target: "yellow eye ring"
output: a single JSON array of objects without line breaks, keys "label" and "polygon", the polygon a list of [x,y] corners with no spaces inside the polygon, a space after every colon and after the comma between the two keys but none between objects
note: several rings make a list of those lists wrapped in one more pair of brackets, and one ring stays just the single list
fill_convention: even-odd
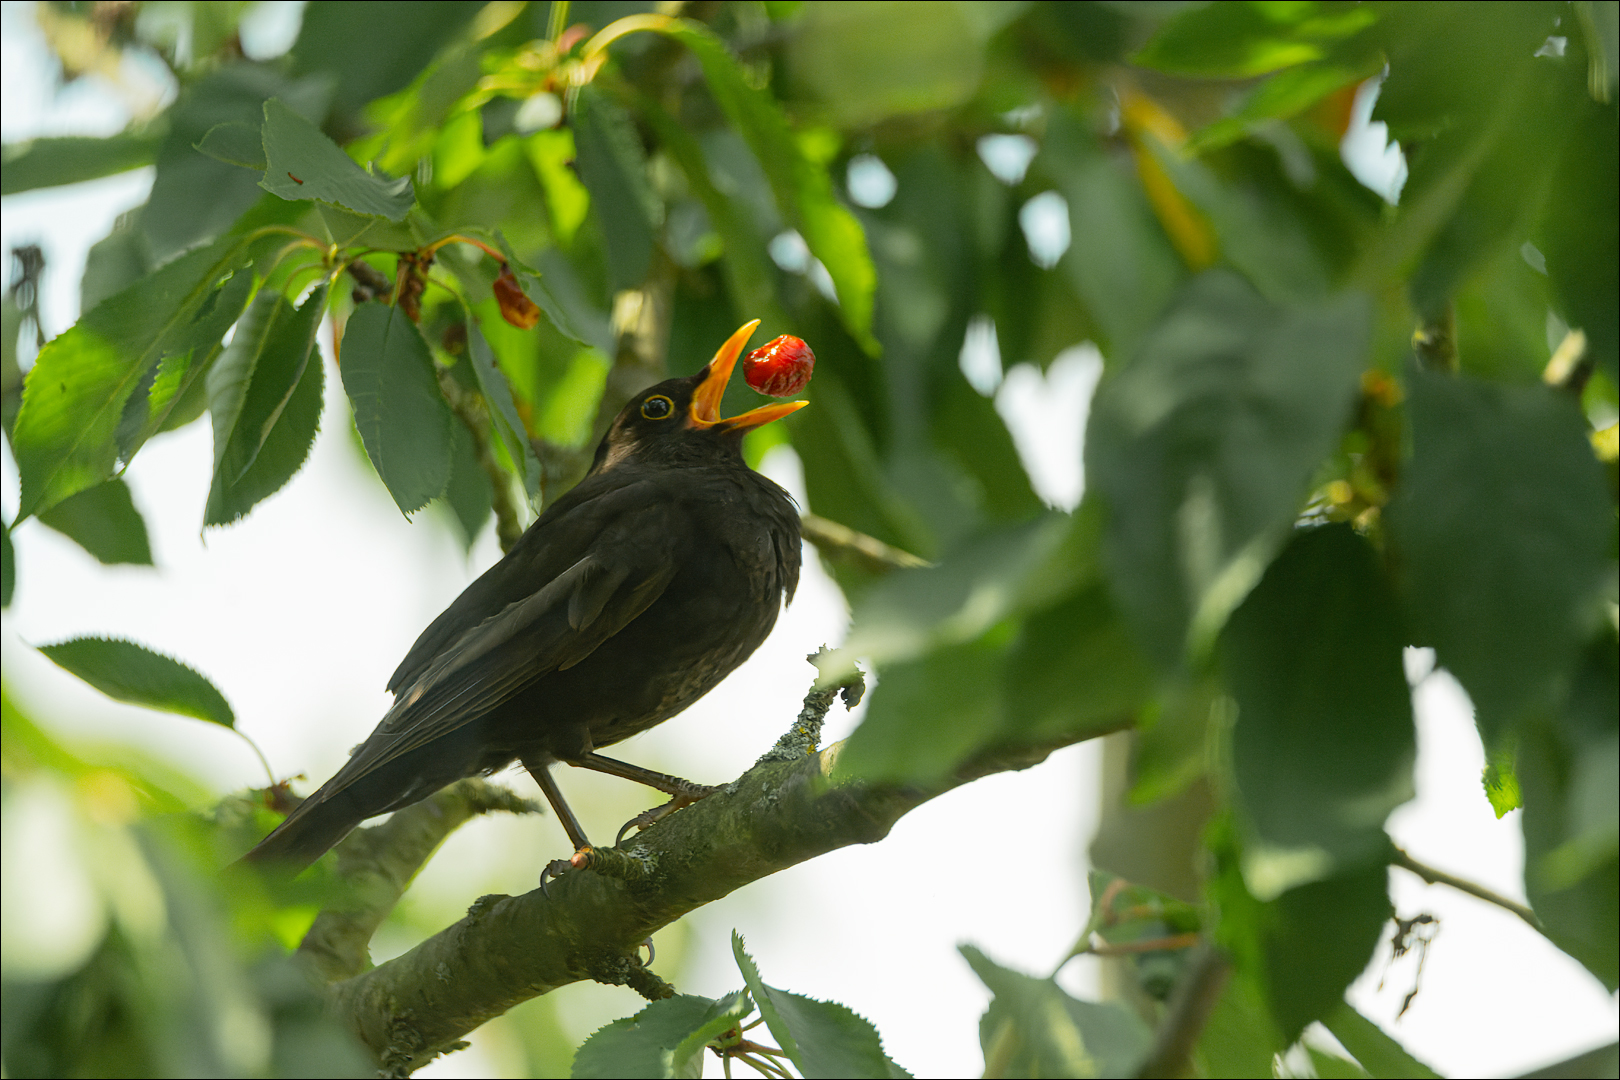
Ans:
[{"label": "yellow eye ring", "polygon": [[672,399],[662,394],[649,397],[643,404],[641,408],[641,413],[644,418],[651,420],[661,420],[666,419],[673,415],[675,411]]}]

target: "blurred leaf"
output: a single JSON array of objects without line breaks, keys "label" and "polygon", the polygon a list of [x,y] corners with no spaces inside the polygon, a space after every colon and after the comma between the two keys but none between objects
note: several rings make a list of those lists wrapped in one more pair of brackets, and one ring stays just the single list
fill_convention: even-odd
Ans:
[{"label": "blurred leaf", "polygon": [[214,431],[214,468],[204,525],[226,525],[245,515],[253,505],[280,489],[301,467],[311,449],[319,422],[325,376],[315,342],[326,308],[327,285],[321,284],[296,310],[278,293],[263,290],[238,325],[231,344],[207,373],[207,387]]},{"label": "blurred leaf", "polygon": [[409,177],[390,180],[366,172],[314,125],[274,97],[264,103],[263,145],[266,164],[260,187],[287,200],[317,199],[360,214],[382,217],[395,222],[403,221],[416,200]]},{"label": "blurred leaf", "polygon": [[382,17],[368,4],[351,0],[318,5],[304,12],[299,34],[290,51],[293,75],[314,76],[334,82],[333,103],[340,112],[354,112],[367,102],[405,87],[447,42],[454,40],[466,24],[478,14],[479,6],[441,0],[404,5]]},{"label": "blurred leaf", "polygon": [[1361,32],[1378,18],[1371,8],[1305,3],[1278,5],[1254,2],[1232,2],[1187,9],[1169,21],[1131,59],[1136,64],[1180,75],[1245,78],[1324,58],[1336,43]]},{"label": "blurred leaf", "polygon": [[1038,742],[1059,733],[1081,735],[1115,729],[1130,719],[1153,694],[1153,672],[1102,586],[1096,584],[1026,619],[1007,656],[1004,691],[1007,711],[1006,735],[1019,741]]},{"label": "blurred leaf", "polygon": [[340,372],[354,411],[355,422],[374,467],[402,512],[408,515],[444,492],[450,476],[452,416],[437,385],[432,357],[417,327],[397,308],[377,303],[359,304],[350,318],[343,335]]},{"label": "blurred leaf", "polygon": [[1296,885],[1364,865],[1387,862],[1388,842],[1382,827],[1387,814],[1414,795],[1415,736],[1410,693],[1402,663],[1403,634],[1396,605],[1371,546],[1347,525],[1333,525],[1297,532],[1244,603],[1232,615],[1221,640],[1226,679],[1239,710],[1232,736],[1233,769],[1246,825],[1242,869],[1250,891],[1263,902]]},{"label": "blurred leaf", "polygon": [[[1547,272],[1568,323],[1587,332],[1589,353],[1613,382],[1620,382],[1620,275],[1620,152],[1617,111],[1612,99],[1608,106],[1582,100],[1572,106],[1572,129],[1553,168],[1546,208],[1535,240],[1546,258]],[[1607,10],[1611,29],[1615,19],[1612,4],[1595,4],[1592,8]]]},{"label": "blurred leaf", "polygon": [[1523,807],[1523,799],[1514,764],[1514,754],[1509,750],[1502,748],[1494,748],[1487,753],[1487,763],[1482,774],[1482,785],[1497,819],[1502,818],[1509,811]]},{"label": "blurred leaf", "polygon": [[104,564],[153,565],[145,522],[134,506],[128,486],[121,477],[116,477],[66,499],[40,514],[40,522],[67,536]]},{"label": "blurred leaf", "polygon": [[119,452],[119,429],[126,402],[162,357],[183,361],[196,349],[209,350],[230,325],[213,317],[237,291],[229,285],[216,291],[217,280],[242,263],[241,248],[221,243],[181,257],[98,306],[43,348],[28,376],[12,439],[21,481],[19,518],[29,516],[109,477]]},{"label": "blurred leaf", "polygon": [[1392,910],[1387,894],[1388,866],[1382,861],[1286,890],[1268,902],[1260,902],[1247,889],[1230,820],[1217,820],[1209,835],[1209,845],[1215,854],[1217,870],[1210,882],[1210,894],[1221,910],[1215,933],[1238,967],[1233,980],[1253,979],[1263,993],[1266,1006],[1281,1032],[1277,1050],[1292,1044],[1310,1022],[1329,1016],[1340,1006],[1347,986],[1365,970]]},{"label": "blurred leaf", "polygon": [[617,103],[589,85],[581,90],[572,120],[580,175],[590,195],[590,203],[604,238],[614,291],[638,288],[645,282],[650,264],[654,232],[663,224],[663,206],[648,182],[645,152],[629,116]]},{"label": "blurred leaf", "polygon": [[805,1078],[898,1078],[911,1076],[885,1055],[879,1035],[871,1023],[838,1003],[820,1001],[765,985],[753,960],[745,950],[743,938],[734,931],[732,938],[734,956],[765,1022],[783,1050]]},{"label": "blurred leaf", "polygon": [[129,129],[108,137],[71,136],[39,138],[5,145],[0,183],[0,195],[12,195],[26,191],[96,179],[152,164],[165,132],[162,125],[151,125],[141,129]]},{"label": "blurred leaf", "polygon": [[1218,149],[1250,135],[1266,122],[1294,117],[1315,105],[1334,92],[1377,74],[1380,66],[1374,57],[1373,62],[1354,67],[1335,63],[1309,63],[1279,71],[1247,93],[1240,104],[1225,117],[1198,131],[1187,144],[1187,153],[1201,154]]},{"label": "blurred leaf", "polygon": [[1101,383],[1087,428],[1086,463],[1089,481],[1108,502],[1109,524],[1105,545],[1112,585],[1126,615],[1159,665],[1173,669],[1188,646],[1201,652],[1260,575],[1292,521],[1313,472],[1336,443],[1353,399],[1368,332],[1367,306],[1361,295],[1346,294],[1323,306],[1284,308],[1268,303],[1232,274],[1216,271],[1196,279],[1127,367]]},{"label": "blurred leaf", "polygon": [[1620,978],[1620,782],[1620,667],[1613,630],[1607,629],[1589,645],[1574,676],[1560,723],[1534,722],[1519,740],[1517,773],[1524,793],[1525,890],[1549,938],[1613,990]]},{"label": "blurred leaf", "polygon": [[1195,1060],[1203,1066],[1202,1075],[1213,1077],[1250,1077],[1275,1075],[1274,1058],[1288,1048],[1254,979],[1240,970],[1230,977],[1198,1040]]},{"label": "blurred leaf", "polygon": [[536,132],[525,141],[527,155],[545,191],[551,227],[558,241],[565,247],[572,245],[575,234],[589,211],[589,194],[570,165],[578,159],[573,130],[566,128],[556,130]]},{"label": "blurred leaf", "polygon": [[117,700],[187,716],[234,728],[235,717],[227,701],[208,679],[179,661],[123,639],[79,638],[40,647],[40,652],[64,669]]},{"label": "blurred leaf", "polygon": [[1093,1003],[1071,997],[1051,979],[1038,979],[996,964],[971,944],[958,949],[994,996],[980,1024],[980,1036],[986,1064],[986,1075],[1013,1077],[1103,1077],[1132,1075],[1152,1047],[1152,1032],[1136,1014],[1119,1002]]},{"label": "blurred leaf", "polygon": [[1115,365],[1131,356],[1170,301],[1185,271],[1132,175],[1104,153],[1083,125],[1066,111],[1055,111],[1049,122],[1047,136],[1031,169],[1056,184],[1068,202],[1072,234],[1081,240],[1069,246],[1059,264],[1105,337],[1099,342],[1106,357]]},{"label": "blurred leaf", "polygon": [[725,45],[701,24],[672,19],[664,32],[682,42],[697,56],[712,94],[765,171],[784,217],[796,224],[812,254],[823,263],[834,283],[844,324],[867,352],[875,356],[880,350],[871,330],[876,275],[863,231],[855,216],[835,198],[826,166],[811,161],[794,135],[779,105],[770,94],[751,85]]},{"label": "blurred leaf", "polygon": [[984,68],[984,45],[990,28],[977,21],[971,5],[930,2],[922,3],[867,2],[808,4],[788,41],[788,64],[794,82],[825,108],[833,122],[844,129],[862,128],[888,118],[953,107],[967,101],[979,87]]},{"label": "blurred leaf", "polygon": [[1501,386],[1413,371],[1408,376],[1414,454],[1387,516],[1407,613],[1414,627],[1468,691],[1488,747],[1494,747],[1524,711],[1546,702],[1558,680],[1571,669],[1597,618],[1596,591],[1605,569],[1614,520],[1599,467],[1585,438],[1585,423],[1571,399],[1550,388]]},{"label": "blurred leaf", "polygon": [[1373,1077],[1397,1080],[1412,1078],[1419,1080],[1439,1080],[1439,1074],[1414,1058],[1397,1042],[1348,1003],[1341,1003],[1338,1008],[1322,1019],[1322,1023]]},{"label": "blurred leaf", "polygon": [[104,300],[130,286],[152,269],[144,238],[127,215],[123,215],[108,235],[90,247],[80,287],[80,311],[90,312]]},{"label": "blurred leaf", "polygon": [[0,608],[9,607],[15,591],[16,567],[16,558],[10,535],[10,527],[5,521],[0,521]]},{"label": "blurred leaf", "polygon": [[198,151],[216,160],[262,172],[267,168],[262,131],[262,126],[239,121],[229,121],[210,128],[196,145]]}]

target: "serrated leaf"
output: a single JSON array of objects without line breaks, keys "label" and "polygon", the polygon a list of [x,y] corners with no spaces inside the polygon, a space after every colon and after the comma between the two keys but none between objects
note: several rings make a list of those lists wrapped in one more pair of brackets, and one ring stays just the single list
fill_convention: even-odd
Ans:
[{"label": "serrated leaf", "polygon": [[1408,376],[1414,453],[1386,517],[1401,576],[1402,600],[1415,630],[1470,694],[1488,747],[1510,734],[1512,723],[1529,709],[1548,702],[1560,679],[1570,672],[1598,619],[1597,592],[1608,565],[1614,515],[1601,472],[1586,440],[1586,426],[1574,401],[1552,388],[1503,386],[1412,370]]},{"label": "serrated leaf", "polygon": [[701,1077],[704,1049],[709,1040],[738,1024],[752,1009],[745,993],[737,992],[718,1000],[683,994],[653,1002],[633,1016],[615,1021],[593,1033],[575,1053],[571,1074],[577,1080],[615,1080],[633,1078]]},{"label": "serrated leaf", "polygon": [[1178,666],[1186,649],[1205,650],[1228,615],[1258,579],[1294,518],[1314,470],[1336,444],[1355,395],[1369,330],[1366,298],[1349,293],[1321,306],[1279,306],[1263,300],[1245,281],[1225,271],[1211,271],[1194,280],[1127,367],[1101,382],[1088,424],[1085,457],[1088,483],[1105,498],[1109,513],[1104,549],[1114,593],[1151,656],[1166,669]]},{"label": "serrated leaf", "polygon": [[881,1039],[872,1024],[840,1004],[820,1001],[765,985],[740,933],[732,932],[733,954],[764,1020],[783,1051],[806,1078],[886,1078],[909,1075],[883,1053]]},{"label": "serrated leaf", "polygon": [[[272,328],[285,348],[277,363],[267,363],[262,382],[259,371],[252,372],[243,407],[230,433],[237,449],[216,465],[205,513],[204,526],[228,524],[242,517],[256,504],[279,490],[300,470],[311,449],[318,430],[324,398],[324,368],[313,344],[324,307],[324,298],[313,294],[296,313],[290,313]],[[301,333],[307,320],[309,354],[296,384],[277,402],[278,389],[290,363],[306,345]],[[232,465],[246,455],[242,451],[255,439],[254,428],[263,433],[251,459],[232,480]],[[247,350],[253,346],[252,328],[238,328],[238,338]],[[241,338],[243,329],[249,329],[249,338]]]},{"label": "serrated leaf", "polygon": [[155,363],[215,346],[236,313],[220,323],[239,288],[216,289],[216,283],[239,264],[240,248],[226,241],[181,257],[102,303],[43,348],[28,375],[12,438],[21,482],[19,517],[29,516],[107,478],[120,454],[121,426],[132,433],[128,441],[137,447],[148,424],[123,425],[125,406]]},{"label": "serrated leaf", "polygon": [[128,130],[109,137],[69,136],[41,138],[5,145],[3,152],[3,166],[0,170],[0,195],[12,195],[31,190],[81,182],[115,174],[152,164],[164,135],[161,125],[137,131]]},{"label": "serrated leaf", "polygon": [[38,516],[41,523],[67,536],[104,564],[153,565],[146,526],[138,510],[134,506],[128,486],[120,476],[67,498]]},{"label": "serrated leaf", "polygon": [[1352,868],[1387,861],[1388,843],[1382,825],[1390,812],[1413,796],[1416,747],[1410,692],[1402,666],[1403,633],[1394,600],[1371,546],[1346,524],[1298,531],[1227,625],[1220,644],[1226,682],[1239,707],[1230,750],[1245,827],[1243,872],[1251,893],[1265,902],[1294,886]]},{"label": "serrated leaf", "polygon": [[981,1045],[985,1055],[987,1075],[1029,1077],[1098,1077],[1131,1076],[1144,1059],[1152,1045],[1152,1032],[1134,1012],[1117,1003],[1095,1003],[1072,998],[1051,979],[1040,979],[997,965],[971,944],[958,949],[994,997],[980,1024]]},{"label": "serrated leaf", "polygon": [[360,214],[382,217],[395,222],[403,221],[416,200],[410,178],[386,179],[366,172],[315,126],[274,97],[264,103],[263,147],[266,166],[259,186],[287,200],[321,200]]},{"label": "serrated leaf", "polygon": [[263,291],[240,322],[232,341],[207,375],[209,408],[213,418],[215,485],[234,485],[248,471],[297,388],[312,358],[319,364],[314,342],[325,310],[327,287],[322,283],[297,310],[279,293]]},{"label": "serrated leaf", "polygon": [[234,728],[234,715],[226,699],[208,679],[182,662],[123,639],[78,638],[39,648],[49,659],[110,697],[130,703],[187,716]]},{"label": "serrated leaf", "polygon": [[531,502],[539,498],[540,467],[516,408],[508,381],[498,366],[493,352],[475,320],[468,318],[468,345],[474,373],[484,398],[491,406],[493,425],[511,460],[519,464],[524,489]]},{"label": "serrated leaf", "polygon": [[452,415],[437,385],[431,354],[418,329],[400,309],[374,302],[358,306],[349,319],[342,342],[340,372],[366,452],[399,508],[408,515],[443,493],[450,477]]}]

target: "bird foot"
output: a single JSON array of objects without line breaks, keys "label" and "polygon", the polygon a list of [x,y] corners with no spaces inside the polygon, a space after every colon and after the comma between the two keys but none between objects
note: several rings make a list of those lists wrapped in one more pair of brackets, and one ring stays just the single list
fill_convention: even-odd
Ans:
[{"label": "bird foot", "polygon": [[569,859],[552,860],[541,872],[539,883],[540,892],[550,900],[549,885],[550,880],[561,876],[571,870],[586,867],[590,859],[592,849],[588,846],[579,848]]},{"label": "bird foot", "polygon": [[693,785],[691,791],[674,796],[669,802],[644,812],[631,819],[622,826],[615,839],[616,846],[622,842],[631,829],[644,830],[678,810],[695,803],[711,794],[718,789],[712,786]]}]

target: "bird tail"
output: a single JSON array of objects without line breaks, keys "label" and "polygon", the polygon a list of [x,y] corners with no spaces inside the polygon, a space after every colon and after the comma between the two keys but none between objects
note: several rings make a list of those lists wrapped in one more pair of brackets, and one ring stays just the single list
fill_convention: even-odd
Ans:
[{"label": "bird tail", "polygon": [[318,792],[294,809],[281,824],[241,858],[239,862],[281,866],[296,872],[312,864],[335,845],[368,816],[346,792],[339,792],[327,799]]}]

